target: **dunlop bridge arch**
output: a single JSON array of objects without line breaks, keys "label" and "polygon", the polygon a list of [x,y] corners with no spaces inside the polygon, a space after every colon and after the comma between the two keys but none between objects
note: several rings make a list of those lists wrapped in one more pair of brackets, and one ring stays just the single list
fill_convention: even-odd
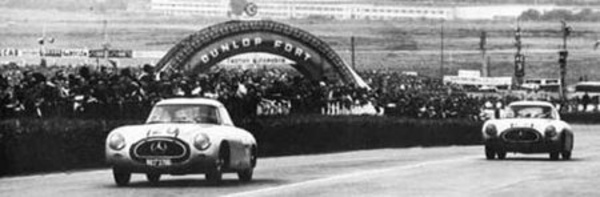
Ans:
[{"label": "dunlop bridge arch", "polygon": [[360,78],[352,68],[347,65],[331,47],[319,38],[303,30],[284,24],[272,21],[230,21],[208,27],[193,34],[182,40],[169,50],[165,56],[156,64],[159,72],[183,71],[183,73],[192,75],[206,71],[221,61],[228,58],[239,54],[255,52],[264,52],[285,57],[295,62],[292,66],[308,78],[315,81],[328,80],[340,80],[346,84],[352,84],[362,87],[368,87],[366,83]]}]

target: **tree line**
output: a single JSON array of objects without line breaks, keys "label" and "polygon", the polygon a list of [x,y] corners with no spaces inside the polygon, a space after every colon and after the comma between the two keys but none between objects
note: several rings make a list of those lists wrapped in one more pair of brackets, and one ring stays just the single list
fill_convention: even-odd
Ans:
[{"label": "tree line", "polygon": [[545,12],[541,12],[537,10],[531,9],[524,12],[519,16],[519,20],[530,21],[554,21],[558,20],[577,21],[600,21],[600,12],[595,12],[588,8],[586,8],[579,12],[574,12],[570,10],[562,9],[557,9]]}]

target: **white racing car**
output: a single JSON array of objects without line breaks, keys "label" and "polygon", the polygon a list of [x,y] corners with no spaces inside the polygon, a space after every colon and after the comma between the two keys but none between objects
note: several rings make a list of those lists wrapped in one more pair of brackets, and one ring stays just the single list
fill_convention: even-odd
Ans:
[{"label": "white racing car", "polygon": [[509,104],[505,110],[502,118],[493,120],[489,120],[485,122],[482,130],[485,147],[485,154],[487,159],[493,159],[497,156],[498,159],[505,159],[507,152],[532,153],[549,153],[550,159],[554,160],[558,160],[560,155],[564,160],[569,160],[573,149],[574,139],[574,135],[569,125],[565,122],[560,120],[560,115],[553,105],[547,102],[537,101],[519,101]]},{"label": "white racing car", "polygon": [[176,175],[196,173],[203,173],[208,181],[215,184],[221,183],[222,173],[229,172],[236,172],[241,181],[250,181],[257,162],[257,144],[253,135],[242,129],[235,127],[225,107],[219,102],[214,100],[197,98],[181,99],[169,99],[158,102],[152,110],[145,124],[119,127],[110,133],[106,141],[106,160],[112,166],[114,178],[117,185],[122,186],[129,184],[132,173],[145,173],[149,182],[155,183],[159,181],[162,174],[171,174]]}]

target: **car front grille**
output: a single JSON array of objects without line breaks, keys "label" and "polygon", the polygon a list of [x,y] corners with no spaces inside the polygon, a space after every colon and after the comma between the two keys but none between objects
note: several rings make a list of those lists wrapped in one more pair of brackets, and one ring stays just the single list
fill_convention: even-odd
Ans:
[{"label": "car front grille", "polygon": [[133,145],[131,151],[131,155],[134,160],[141,162],[145,162],[146,159],[169,159],[173,162],[181,162],[187,159],[190,155],[189,150],[189,146],[184,142],[178,139],[174,138],[147,138]]},{"label": "car front grille", "polygon": [[502,136],[504,140],[508,142],[521,143],[535,142],[541,139],[541,136],[539,132],[532,128],[514,128],[512,129],[504,132]]}]

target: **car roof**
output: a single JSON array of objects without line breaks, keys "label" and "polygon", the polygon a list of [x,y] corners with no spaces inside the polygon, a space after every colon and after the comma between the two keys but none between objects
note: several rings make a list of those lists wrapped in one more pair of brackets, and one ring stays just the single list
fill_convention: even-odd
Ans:
[{"label": "car roof", "polygon": [[218,101],[213,99],[201,98],[171,98],[169,99],[165,99],[160,101],[155,105],[161,105],[180,104],[190,104],[207,105],[218,106],[218,107],[223,105],[222,103]]},{"label": "car roof", "polygon": [[554,107],[550,102],[542,101],[517,101],[509,104],[509,106],[520,105],[530,105],[545,106]]}]

